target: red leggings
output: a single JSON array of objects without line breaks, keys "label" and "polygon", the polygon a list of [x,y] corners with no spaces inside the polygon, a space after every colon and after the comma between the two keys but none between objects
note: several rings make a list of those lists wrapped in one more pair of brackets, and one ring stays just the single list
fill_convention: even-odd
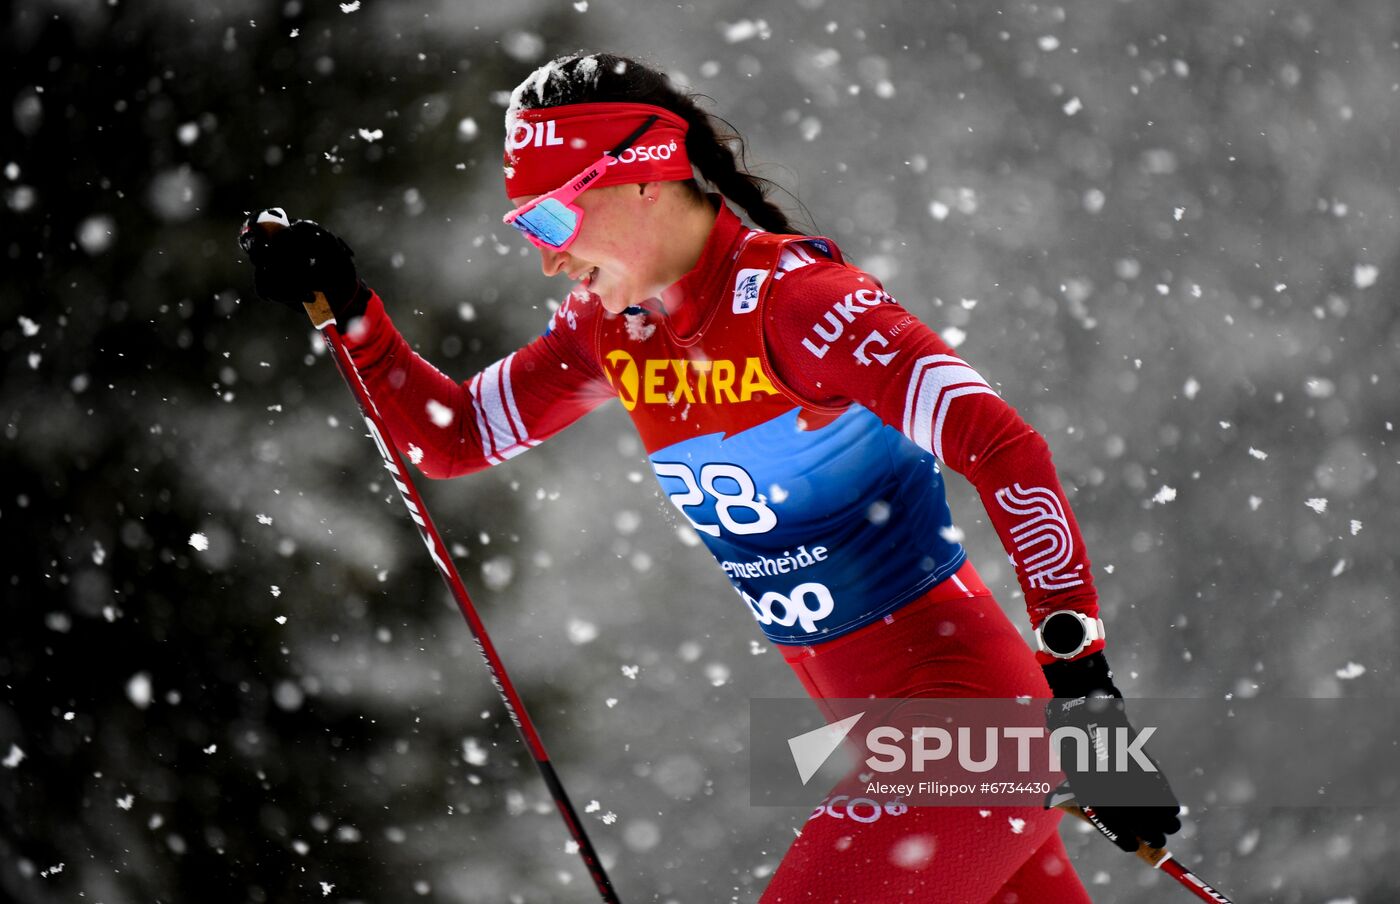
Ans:
[{"label": "red leggings", "polygon": [[[1057,830],[1060,812],[1034,807],[911,807],[897,815],[865,808],[851,814],[838,796],[814,812],[783,859],[761,900],[761,904],[876,904],[913,901],[946,904],[1086,904],[1091,900],[1068,860]],[[781,648],[808,692],[816,699],[1052,696],[1032,653],[969,564],[925,595],[879,622],[818,646]]]}]

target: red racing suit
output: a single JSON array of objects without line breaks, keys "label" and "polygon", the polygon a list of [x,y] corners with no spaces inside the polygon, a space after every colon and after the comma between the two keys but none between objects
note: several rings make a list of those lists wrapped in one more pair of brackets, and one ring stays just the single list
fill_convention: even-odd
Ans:
[{"label": "red racing suit", "polygon": [[[1033,625],[1060,608],[1097,616],[1097,599],[1082,538],[1055,472],[1046,442],[951,348],[824,239],[751,231],[723,205],[696,268],[662,296],[614,316],[579,288],[554,312],[547,332],[463,383],[444,375],[410,349],[375,296],[349,344],[356,365],[401,448],[430,477],[452,477],[503,462],[553,435],[609,399],[618,397],[636,424],[663,489],[711,549],[768,638],[779,645],[818,645],[886,617],[953,575],[966,559],[944,497],[940,462],[972,481],[1013,563]],[[1080,655],[1102,649],[1099,639]]]},{"label": "red racing suit", "polygon": [[[971,480],[1016,568],[1033,625],[1060,608],[1097,616],[1097,600],[1083,543],[1043,439],[954,351],[823,239],[756,232],[722,206],[697,267],[657,299],[617,316],[577,288],[556,311],[545,334],[461,384],[438,371],[408,348],[375,296],[349,346],[356,365],[403,452],[430,477],[451,477],[503,462],[549,437],[614,397],[631,415],[664,491],[719,561],[747,608],[814,698],[1049,697],[1049,688],[1024,643],[968,563],[946,503],[940,462]],[[1056,828],[1061,813],[1039,807],[905,807],[901,812],[833,793],[812,813],[768,884],[761,904],[928,901],[1088,904],[1088,895],[1070,865]]]}]

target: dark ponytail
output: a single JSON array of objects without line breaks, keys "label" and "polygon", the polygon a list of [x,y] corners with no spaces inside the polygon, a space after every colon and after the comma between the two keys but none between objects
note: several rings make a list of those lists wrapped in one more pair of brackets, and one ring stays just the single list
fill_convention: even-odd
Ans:
[{"label": "dark ponytail", "polygon": [[[799,232],[783,211],[766,197],[774,182],[751,174],[745,167],[743,138],[726,122],[710,115],[696,105],[696,96],[678,91],[663,73],[629,58],[603,53],[560,57],[535,72],[516,92],[516,100],[522,109],[537,109],[577,103],[610,102],[646,103],[664,108],[684,118],[689,125],[686,140],[686,153],[703,178],[726,198],[741,207],[755,225],[769,232],[791,234]],[[701,188],[692,180],[686,183],[698,197]],[[715,129],[718,122],[724,131]]]}]

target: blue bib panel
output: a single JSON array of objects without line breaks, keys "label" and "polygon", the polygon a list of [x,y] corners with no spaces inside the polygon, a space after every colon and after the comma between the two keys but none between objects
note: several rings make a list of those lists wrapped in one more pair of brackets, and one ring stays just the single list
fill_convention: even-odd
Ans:
[{"label": "blue bib panel", "polygon": [[949,540],[951,521],[941,476],[934,458],[860,406],[855,406],[819,430],[800,430],[798,409],[734,435],[708,434],[658,450],[650,456],[664,492],[681,507],[746,603],[766,635],[775,643],[808,644],[835,637],[885,616],[955,572],[966,557],[961,545]]}]

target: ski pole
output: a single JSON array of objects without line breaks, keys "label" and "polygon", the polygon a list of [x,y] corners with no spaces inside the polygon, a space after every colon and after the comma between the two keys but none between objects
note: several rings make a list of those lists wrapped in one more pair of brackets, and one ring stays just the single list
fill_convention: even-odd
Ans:
[{"label": "ski pole", "polygon": [[[1232,904],[1231,900],[1205,882],[1178,860],[1165,848],[1155,848],[1143,842],[1137,850],[1136,857],[1170,875],[1201,900],[1218,904]],[[1072,793],[1062,786],[1051,795],[1050,806],[1056,807],[1092,825],[1112,840],[1111,833],[1096,816],[1093,807],[1082,807],[1074,801]]]},{"label": "ski pole", "polygon": [[[333,311],[323,293],[316,292],[313,301],[305,304],[306,313],[325,340],[340,373],[356,400],[377,448],[433,560],[464,617],[508,713],[531,754],[605,904],[619,904],[619,900],[597,854],[553,766],[543,744],[469,596],[457,570],[393,442],[390,433],[346,349]],[[260,228],[272,233],[291,224],[283,210],[264,210],[250,228]]]}]

